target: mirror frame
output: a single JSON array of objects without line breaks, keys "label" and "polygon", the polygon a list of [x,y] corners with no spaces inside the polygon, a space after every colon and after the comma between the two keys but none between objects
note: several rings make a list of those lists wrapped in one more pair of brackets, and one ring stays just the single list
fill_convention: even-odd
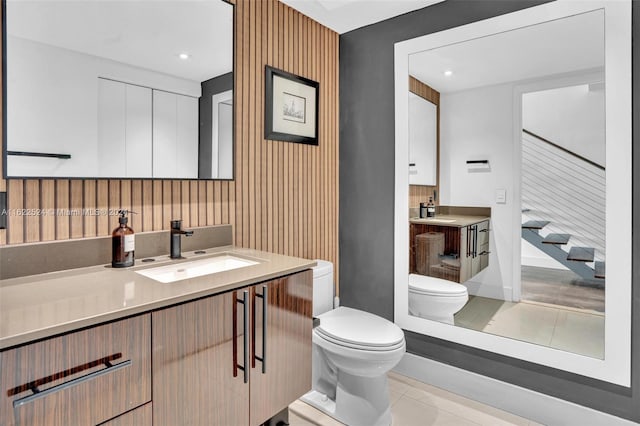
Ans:
[{"label": "mirror frame", "polygon": [[[394,295],[394,321],[404,329],[461,344],[629,387],[631,379],[631,306],[632,262],[630,229],[632,221],[632,172],[631,1],[607,1],[573,2],[569,0],[559,0],[512,13],[400,42],[395,44],[395,142]],[[415,317],[408,315],[409,227],[407,208],[409,191],[407,162],[408,156],[408,67],[410,54],[583,13],[604,9],[605,43],[606,124],[607,201],[606,210],[607,284],[605,288],[605,359],[598,359],[535,344]],[[520,229],[513,227],[514,258],[520,259]],[[516,224],[521,222],[520,201],[512,203],[512,219]],[[519,176],[511,199],[520,200]],[[518,144],[514,151],[514,160],[519,161],[520,150]],[[628,224],[628,228],[620,230],[619,223]],[[515,128],[513,135],[520,135]]]},{"label": "mirror frame", "polygon": [[[2,122],[2,178],[6,180],[59,180],[82,180],[86,179],[93,180],[183,180],[190,181],[194,180],[199,181],[234,181],[236,174],[236,106],[235,98],[237,91],[237,65],[236,61],[237,35],[237,17],[236,4],[231,0],[209,0],[212,1],[221,1],[232,7],[232,73],[233,77],[232,96],[234,97],[232,117],[232,140],[233,146],[232,159],[233,169],[231,178],[184,178],[180,177],[170,178],[163,178],[150,176],[146,177],[119,177],[85,176],[8,176],[7,157],[8,146],[7,131],[8,123],[7,116],[7,21],[6,4],[7,0],[0,0],[2,32]],[[200,175],[200,169],[197,174]]]}]

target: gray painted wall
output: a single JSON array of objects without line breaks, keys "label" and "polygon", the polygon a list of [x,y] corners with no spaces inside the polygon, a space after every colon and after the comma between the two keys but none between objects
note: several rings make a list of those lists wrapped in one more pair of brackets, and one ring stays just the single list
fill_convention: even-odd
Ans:
[{"label": "gray painted wall", "polygon": [[[544,3],[544,1],[449,1],[344,34],[340,38],[340,227],[339,231],[340,267],[340,293],[342,304],[375,313],[393,321],[394,127],[394,43]],[[640,215],[633,215],[633,295],[632,388],[628,389],[596,380],[411,332],[406,333],[409,352],[599,410],[640,422],[640,255],[640,240],[637,226]],[[640,2],[633,2],[633,62],[634,148],[640,143],[640,61]],[[634,212],[640,200],[638,184],[633,189]],[[634,149],[634,163],[638,165],[639,149]],[[634,182],[638,178],[634,169]]]},{"label": "gray painted wall", "polygon": [[198,177],[202,179],[211,179],[212,143],[212,96],[233,89],[233,73],[231,72],[210,79],[201,83],[202,90],[202,94],[199,100],[199,166]]}]

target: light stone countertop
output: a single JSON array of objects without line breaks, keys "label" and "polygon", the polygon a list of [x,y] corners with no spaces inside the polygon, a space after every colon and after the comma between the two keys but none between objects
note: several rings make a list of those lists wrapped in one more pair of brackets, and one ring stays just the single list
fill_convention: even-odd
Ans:
[{"label": "light stone countertop", "polygon": [[410,223],[419,224],[425,224],[437,226],[464,227],[486,221],[491,219],[487,216],[454,215],[446,214],[441,214],[431,218],[422,218],[416,217],[410,218]]},{"label": "light stone countertop", "polygon": [[[207,254],[183,253],[185,260],[172,260],[166,256],[158,256],[154,262],[144,263],[137,259],[135,267],[115,269],[107,265],[102,265],[22,277],[5,280],[0,287],[0,350],[62,333],[114,320],[261,282],[308,269],[316,265],[315,261],[249,249],[224,246],[205,250]],[[221,255],[228,254],[260,261],[259,264],[170,283],[162,283],[139,274],[134,271]]]}]

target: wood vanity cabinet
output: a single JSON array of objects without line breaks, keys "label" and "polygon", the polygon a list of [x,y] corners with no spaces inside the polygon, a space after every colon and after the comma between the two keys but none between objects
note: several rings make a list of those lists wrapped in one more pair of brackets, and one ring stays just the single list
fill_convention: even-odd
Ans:
[{"label": "wood vanity cabinet", "polygon": [[288,276],[153,312],[152,321],[153,363],[153,423],[158,426],[195,425],[260,425],[311,389],[312,275],[311,269]]},{"label": "wood vanity cabinet", "polygon": [[489,244],[489,221],[485,221],[462,228],[460,232],[465,234],[464,239],[465,244],[461,246],[461,257],[460,282],[464,282],[476,275],[488,266]]},{"label": "wood vanity cabinet", "polygon": [[[485,220],[462,227],[419,223],[410,223],[410,273],[419,273],[460,283],[467,281],[487,267],[489,256],[489,220]],[[442,246],[434,245],[428,248],[418,246],[417,236],[426,233],[438,233],[444,235]],[[437,254],[424,255],[420,250],[438,250]],[[427,260],[430,264],[418,267],[417,263]]]},{"label": "wood vanity cabinet", "polygon": [[115,418],[133,409],[151,401],[151,339],[150,314],[145,314],[24,345],[0,352],[0,370],[2,389],[0,411],[0,426],[35,425],[96,425]]}]

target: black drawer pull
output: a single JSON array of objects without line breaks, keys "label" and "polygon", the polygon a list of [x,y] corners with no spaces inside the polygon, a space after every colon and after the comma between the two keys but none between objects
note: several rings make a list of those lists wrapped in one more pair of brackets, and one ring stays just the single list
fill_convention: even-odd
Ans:
[{"label": "black drawer pull", "polygon": [[52,387],[42,391],[37,391],[37,388],[34,388],[34,393],[25,397],[13,401],[13,407],[17,408],[23,405],[57,392],[77,385],[121,369],[129,366],[133,363],[130,359],[121,363],[111,365],[101,370],[93,372],[61,384]]},{"label": "black drawer pull", "polygon": [[8,390],[7,395],[10,397],[26,391],[31,391],[35,393],[39,392],[38,387],[52,382],[61,380],[71,375],[77,374],[85,370],[91,369],[102,364],[109,368],[112,364],[112,361],[122,358],[122,353],[115,353],[115,354],[77,366],[61,372],[55,373],[46,377],[24,384]]}]

